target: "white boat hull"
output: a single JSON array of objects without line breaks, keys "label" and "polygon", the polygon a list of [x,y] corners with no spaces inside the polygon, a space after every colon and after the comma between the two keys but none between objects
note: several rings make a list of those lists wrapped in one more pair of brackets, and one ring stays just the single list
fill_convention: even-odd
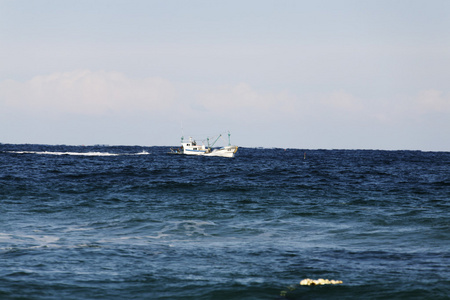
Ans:
[{"label": "white boat hull", "polygon": [[185,147],[184,152],[184,154],[189,155],[206,155],[204,154],[208,151],[206,150],[200,150],[186,149]]},{"label": "white boat hull", "polygon": [[208,156],[230,157],[234,157],[235,153],[237,152],[238,148],[237,146],[228,146],[218,149],[216,149],[208,153],[203,154],[203,155]]}]

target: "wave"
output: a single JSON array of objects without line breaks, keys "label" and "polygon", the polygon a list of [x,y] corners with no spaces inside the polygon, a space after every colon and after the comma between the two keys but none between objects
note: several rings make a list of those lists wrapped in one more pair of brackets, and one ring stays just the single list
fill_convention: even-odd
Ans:
[{"label": "wave", "polygon": [[6,151],[7,153],[24,154],[28,154],[49,155],[63,155],[84,156],[111,156],[132,155],[148,155],[152,153],[145,151],[144,151],[137,153],[121,153],[99,152],[60,152],[38,151]]}]

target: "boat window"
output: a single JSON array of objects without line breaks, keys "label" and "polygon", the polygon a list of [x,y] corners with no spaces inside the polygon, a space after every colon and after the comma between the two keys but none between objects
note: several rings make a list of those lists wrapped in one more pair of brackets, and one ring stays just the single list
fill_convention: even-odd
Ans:
[{"label": "boat window", "polygon": [[187,144],[187,146],[190,146],[190,144]]}]

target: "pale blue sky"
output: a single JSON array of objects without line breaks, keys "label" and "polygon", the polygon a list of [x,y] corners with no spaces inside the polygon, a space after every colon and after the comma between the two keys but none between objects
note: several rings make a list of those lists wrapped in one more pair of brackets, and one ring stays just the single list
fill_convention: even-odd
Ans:
[{"label": "pale blue sky", "polygon": [[0,143],[151,145],[178,145],[183,122],[184,134],[200,137],[231,130],[234,143],[243,146],[344,149],[408,149],[450,151],[450,5],[450,1],[261,1],[40,1],[0,0]]}]

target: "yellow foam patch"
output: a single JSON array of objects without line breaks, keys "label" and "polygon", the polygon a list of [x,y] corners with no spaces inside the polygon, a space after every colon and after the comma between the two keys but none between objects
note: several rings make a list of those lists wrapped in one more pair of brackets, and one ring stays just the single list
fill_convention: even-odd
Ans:
[{"label": "yellow foam patch", "polygon": [[300,285],[317,285],[336,284],[342,284],[343,282],[339,280],[331,280],[319,278],[320,279],[315,280],[307,278],[300,281]]}]

